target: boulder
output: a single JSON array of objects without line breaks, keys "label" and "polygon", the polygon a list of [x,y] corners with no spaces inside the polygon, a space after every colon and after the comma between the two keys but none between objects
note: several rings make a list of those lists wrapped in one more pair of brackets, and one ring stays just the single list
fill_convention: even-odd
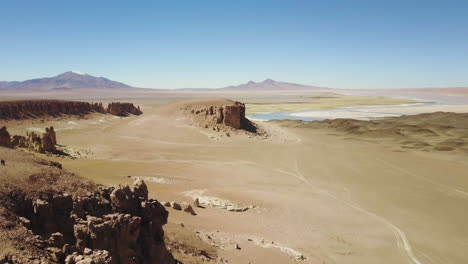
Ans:
[{"label": "boulder", "polygon": [[169,206],[176,210],[182,210],[182,208],[180,204],[176,202],[172,201],[170,203],[171,206]]},{"label": "boulder", "polygon": [[200,207],[200,205],[199,198],[195,198],[195,199],[193,203],[195,207]]},{"label": "boulder", "polygon": [[191,205],[187,203],[181,203],[181,209],[185,212],[190,213],[192,215],[196,215],[196,214]]}]

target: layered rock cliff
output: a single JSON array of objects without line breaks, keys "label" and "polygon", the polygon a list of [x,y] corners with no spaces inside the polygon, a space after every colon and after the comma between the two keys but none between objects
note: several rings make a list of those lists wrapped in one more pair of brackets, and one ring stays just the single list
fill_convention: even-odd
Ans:
[{"label": "layered rock cliff", "polygon": [[204,114],[208,116],[216,116],[216,123],[226,125],[238,129],[244,128],[248,122],[245,116],[245,104],[238,102],[234,102],[230,105],[212,106],[214,105],[206,106],[195,106],[195,108],[190,111],[195,114]]},{"label": "layered rock cliff", "polygon": [[140,106],[135,106],[131,103],[127,103],[115,102],[111,103],[106,107],[101,103],[94,103],[74,101],[46,100],[31,100],[27,101],[10,101],[0,102],[0,120],[23,119],[46,117],[57,117],[65,115],[82,116],[95,112],[102,113],[107,113],[120,116],[128,116],[129,114],[138,115],[143,114],[139,107]]},{"label": "layered rock cliff", "polygon": [[71,101],[47,100],[31,100],[29,101],[12,101],[0,102],[0,119],[8,120],[11,119],[24,119],[48,116],[57,117],[63,115],[76,115],[80,116],[95,112],[105,113],[105,110],[102,103],[94,103]]},{"label": "layered rock cliff", "polygon": [[246,118],[245,113],[245,104],[240,102],[223,99],[219,99],[218,100],[190,101],[182,105],[180,109],[191,114],[195,122],[207,128],[211,127],[214,130],[227,132],[230,131],[242,130],[262,135],[263,131],[260,131],[256,125]]}]

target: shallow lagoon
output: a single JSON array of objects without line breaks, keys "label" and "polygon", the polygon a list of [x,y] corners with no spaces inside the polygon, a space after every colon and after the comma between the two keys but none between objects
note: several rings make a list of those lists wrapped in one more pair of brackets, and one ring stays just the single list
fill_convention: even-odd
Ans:
[{"label": "shallow lagoon", "polygon": [[[260,113],[250,114],[247,118],[258,121],[281,120],[291,120],[314,121],[319,121],[327,119],[348,118],[363,120],[369,120],[377,118],[390,117],[396,117],[406,114],[398,109],[402,107],[415,107],[440,104],[436,102],[420,102],[422,103],[406,104],[387,106],[366,106],[346,107],[333,109],[315,110],[310,110],[295,112]],[[385,109],[385,111],[381,110]]]}]

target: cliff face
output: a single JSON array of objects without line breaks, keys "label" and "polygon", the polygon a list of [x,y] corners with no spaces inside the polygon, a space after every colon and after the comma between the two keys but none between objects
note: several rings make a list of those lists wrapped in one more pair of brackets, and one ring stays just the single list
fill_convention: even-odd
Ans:
[{"label": "cliff face", "polygon": [[44,100],[39,100],[35,101],[22,101],[0,102],[0,119],[8,120],[9,119],[24,119],[41,117],[46,116],[50,116],[55,117],[63,115],[85,115],[94,112],[99,112],[104,113],[104,109],[101,103],[92,103],[84,102],[66,101]]},{"label": "cliff face", "polygon": [[103,113],[107,113],[120,116],[128,116],[129,114],[138,115],[143,114],[138,105],[137,107],[130,103],[125,103],[115,102],[111,103],[105,108],[102,103],[95,103],[72,101],[46,100],[32,100],[30,101],[12,101],[0,102],[0,119],[6,120],[15,119],[24,119],[44,117],[48,116],[55,117],[66,115],[83,116],[94,112]]},{"label": "cliff face", "polygon": [[245,114],[246,110],[245,104],[237,101],[233,101],[226,99],[208,99],[206,100],[197,100],[183,101],[175,105],[185,116],[189,117],[191,122],[205,128],[209,128],[215,131],[220,132],[229,137],[232,135],[237,135],[245,132],[250,133],[249,136],[267,136],[266,132],[259,126],[248,119]]},{"label": "cliff face", "polygon": [[57,151],[56,146],[57,145],[56,134],[53,127],[48,127],[42,135],[38,135],[37,133],[33,132],[27,132],[27,136],[13,135],[15,136],[11,137],[7,130],[7,129],[4,125],[0,130],[0,146],[11,148],[19,147],[22,148],[27,148],[39,153],[45,153],[47,152],[54,153]]},{"label": "cliff face", "polygon": [[164,243],[164,233],[162,226],[167,223],[168,212],[157,200],[148,199],[148,188],[142,180],[136,180],[133,190],[128,186],[111,187],[107,188],[101,187],[83,197],[78,198],[66,193],[55,192],[43,194],[38,198],[30,198],[22,194],[16,193],[9,196],[8,210],[16,215],[23,226],[35,235],[33,244],[39,249],[47,251],[46,255],[37,253],[37,257],[25,257],[8,255],[0,256],[0,263],[34,263],[46,260],[50,263],[64,263],[68,264],[83,263],[108,264],[108,263],[127,264],[175,263],[172,255],[168,252]]},{"label": "cliff face", "polygon": [[224,106],[220,110],[223,114],[223,118],[219,122],[237,129],[239,129],[243,128],[247,121],[245,117],[245,106],[244,104],[239,102],[235,102],[234,105],[230,105]]},{"label": "cliff face", "polygon": [[245,115],[245,104],[238,102],[233,102],[232,104],[226,105],[196,105],[186,106],[184,110],[189,110],[192,114],[201,115],[205,115],[209,119],[213,119],[217,124],[221,124],[237,129],[242,129],[246,127],[249,122]]}]

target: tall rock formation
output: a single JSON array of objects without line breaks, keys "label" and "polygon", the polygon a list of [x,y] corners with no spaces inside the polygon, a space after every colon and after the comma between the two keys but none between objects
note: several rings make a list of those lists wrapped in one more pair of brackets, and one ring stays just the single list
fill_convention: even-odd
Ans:
[{"label": "tall rock formation", "polygon": [[41,143],[43,152],[55,152],[57,151],[56,146],[57,142],[56,138],[56,134],[53,127],[52,126],[44,130],[47,132],[43,133]]},{"label": "tall rock formation", "polygon": [[5,126],[4,126],[0,128],[0,146],[7,147],[11,147],[11,139],[10,135]]}]

